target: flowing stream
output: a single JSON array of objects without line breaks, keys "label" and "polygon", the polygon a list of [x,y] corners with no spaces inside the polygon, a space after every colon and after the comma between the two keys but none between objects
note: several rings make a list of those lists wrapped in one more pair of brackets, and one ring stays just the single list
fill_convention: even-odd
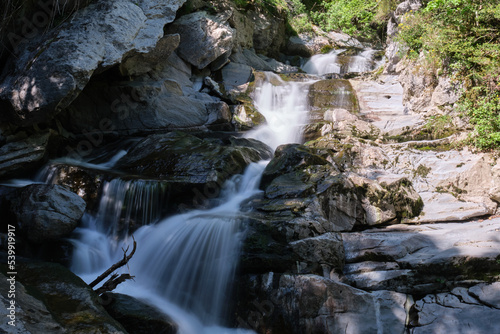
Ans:
[{"label": "flowing stream", "polygon": [[[96,214],[85,213],[83,227],[77,229],[78,238],[73,239],[75,247],[72,270],[88,282],[92,280],[123,256],[122,247],[132,243],[128,230],[129,224],[135,223],[141,227],[134,232],[134,237],[137,242],[137,251],[124,271],[134,276],[134,281],[128,281],[120,285],[116,291],[134,296],[156,306],[172,317],[179,326],[179,333],[189,334],[246,332],[241,330],[223,328],[231,288],[243,236],[243,227],[240,218],[240,203],[259,192],[258,187],[262,173],[268,161],[249,164],[243,175],[236,175],[225,183],[219,206],[208,210],[196,210],[161,220],[161,206],[166,205],[161,182],[150,180],[130,180],[114,179],[104,185],[99,207]],[[307,95],[310,82],[285,82],[276,74],[266,73],[266,80],[257,85],[254,98],[256,107],[266,118],[266,124],[247,133],[247,137],[259,139],[274,149],[282,144],[301,142],[302,126],[306,123],[308,114]],[[112,162],[100,164],[101,168],[112,168]]]}]

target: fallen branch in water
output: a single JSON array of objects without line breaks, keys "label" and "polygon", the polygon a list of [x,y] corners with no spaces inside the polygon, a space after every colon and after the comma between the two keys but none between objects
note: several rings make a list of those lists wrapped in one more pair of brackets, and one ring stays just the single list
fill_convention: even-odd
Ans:
[{"label": "fallen branch in water", "polygon": [[[129,247],[123,249],[124,255],[122,259],[113,265],[88,285],[93,288],[107,277],[117,269],[127,264],[134,254],[136,250],[137,245],[135,240],[132,235],[133,243],[133,248],[131,252],[127,255]],[[117,274],[113,274],[110,279],[103,284],[104,285],[95,291],[100,295],[104,292],[111,291],[119,284],[123,282],[128,279],[133,279],[134,276],[132,276],[129,274],[123,274],[119,275]]]},{"label": "fallen branch in water", "polygon": [[105,282],[101,287],[96,290],[95,290],[98,295],[100,295],[106,292],[109,292],[113,290],[121,283],[128,279],[132,279],[135,277],[128,274],[123,274],[119,275],[117,274],[113,274],[108,281]]}]

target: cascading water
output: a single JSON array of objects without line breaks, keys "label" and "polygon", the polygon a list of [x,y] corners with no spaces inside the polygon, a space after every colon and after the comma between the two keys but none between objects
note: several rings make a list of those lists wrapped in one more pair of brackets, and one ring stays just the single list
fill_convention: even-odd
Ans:
[{"label": "cascading water", "polygon": [[374,60],[374,55],[376,52],[376,50],[371,49],[367,49],[354,56],[350,57],[346,71],[348,73],[359,73],[371,71],[374,69],[376,64]]},{"label": "cascading water", "polygon": [[[225,307],[238,258],[242,237],[242,228],[240,218],[240,205],[242,201],[258,193],[258,184],[267,162],[251,163],[243,175],[235,176],[225,184],[222,193],[221,205],[209,210],[197,210],[165,219],[155,224],[143,226],[134,233],[138,249],[129,264],[131,274],[135,276],[133,283],[128,281],[118,287],[117,291],[145,299],[171,316],[179,326],[179,332],[187,334],[216,333],[229,333],[235,330],[213,327],[223,324]],[[86,215],[86,226],[78,230],[78,240],[74,240],[75,248],[72,269],[83,278],[90,281],[124,255],[119,246],[132,242],[124,236],[119,220],[131,220],[130,215],[124,214],[124,208],[134,203],[139,195],[132,184],[121,180],[112,180],[104,188],[98,212],[95,216]],[[257,85],[254,98],[256,107],[266,118],[266,125],[249,132],[247,136],[263,141],[274,149],[281,144],[301,141],[301,127],[306,121],[308,112],[307,97],[309,83],[286,82],[273,73],[266,73],[266,79]],[[155,214],[150,213],[143,223],[154,223]]]},{"label": "cascading water", "polygon": [[375,59],[376,50],[368,48],[359,52],[359,51],[353,55],[347,55],[346,49],[333,50],[326,54],[320,54],[312,56],[304,65],[302,68],[306,73],[316,75],[355,73],[359,73],[372,71],[379,67],[383,63],[384,59],[377,61]]},{"label": "cascading water", "polygon": [[308,62],[306,62],[302,68],[307,74],[323,75],[332,73],[341,74],[341,67],[337,60],[338,60],[338,55],[342,53],[345,50],[342,49],[338,50],[333,50],[326,54],[320,54],[312,56]]},{"label": "cascading water", "polygon": [[246,134],[246,137],[254,138],[263,142],[270,146],[274,151],[280,144],[300,142],[302,137],[302,126],[306,124],[308,108],[309,110],[307,95],[309,86],[312,81],[304,82],[284,82],[278,75],[268,72],[266,75],[266,80],[256,87],[254,99],[255,106],[266,119],[266,125],[258,128]]}]

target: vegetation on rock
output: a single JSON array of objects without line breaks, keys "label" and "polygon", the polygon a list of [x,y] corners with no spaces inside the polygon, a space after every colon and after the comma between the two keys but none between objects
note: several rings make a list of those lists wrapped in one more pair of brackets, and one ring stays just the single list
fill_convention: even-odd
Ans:
[{"label": "vegetation on rock", "polygon": [[445,73],[453,73],[454,80],[463,83],[465,93],[459,103],[460,109],[469,119],[475,130],[471,137],[471,143],[480,149],[496,149],[500,143],[500,117],[499,113],[500,73],[500,36],[499,32],[500,16],[500,4],[494,0],[475,1],[471,0],[433,0],[427,2],[422,10],[405,14],[399,24],[398,40],[406,46],[406,53],[410,59],[424,56],[429,66],[434,69],[436,74]]}]

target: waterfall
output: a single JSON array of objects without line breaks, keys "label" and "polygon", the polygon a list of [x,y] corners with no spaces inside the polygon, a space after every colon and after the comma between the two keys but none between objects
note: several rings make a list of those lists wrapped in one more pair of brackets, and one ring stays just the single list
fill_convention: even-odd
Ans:
[{"label": "waterfall", "polygon": [[297,143],[301,141],[302,137],[302,128],[305,124],[307,120],[307,114],[309,109],[307,95],[311,81],[305,82],[285,82],[277,74],[266,72],[266,80],[256,87],[254,97],[255,106],[258,110],[266,119],[266,125],[258,128],[246,134],[246,137],[257,139],[269,145],[272,149],[276,149],[279,145],[287,143]]},{"label": "waterfall", "polygon": [[383,64],[384,58],[378,61],[375,60],[375,55],[378,51],[367,47],[367,49],[356,51],[354,55],[348,55],[345,49],[333,50],[326,54],[320,54],[312,56],[304,65],[302,68],[308,74],[320,75],[331,74],[359,73],[373,71]]},{"label": "waterfall", "polygon": [[350,57],[346,71],[348,73],[359,73],[371,71],[374,69],[375,64],[374,57],[376,50],[371,49],[367,49],[354,56]]},{"label": "waterfall", "polygon": [[310,74],[323,75],[332,73],[341,74],[341,67],[337,60],[338,60],[338,55],[344,51],[343,49],[340,50],[333,50],[326,54],[321,54],[315,55],[310,58],[308,62],[306,62],[302,68],[306,73]]},{"label": "waterfall", "polygon": [[[132,243],[122,222],[127,223],[140,214],[143,225],[133,233],[137,244],[137,250],[129,264],[129,271],[135,278],[120,285],[116,291],[144,299],[170,315],[179,326],[179,332],[185,334],[230,333],[236,331],[218,326],[224,324],[227,304],[243,237],[240,215],[240,205],[242,201],[260,192],[258,187],[262,173],[268,161],[249,164],[243,175],[236,175],[226,182],[221,193],[220,206],[207,210],[196,210],[158,221],[158,207],[167,204],[160,194],[162,190],[144,181],[127,181],[116,179],[105,184],[98,211],[95,215],[86,214],[84,227],[78,228],[72,270],[89,282],[124,255],[119,248]],[[301,128],[306,121],[308,112],[307,97],[309,83],[287,82],[273,73],[266,73],[266,79],[257,84],[254,94],[255,106],[266,118],[266,124],[247,133],[247,137],[259,139],[274,149],[281,144],[301,142]]]}]

